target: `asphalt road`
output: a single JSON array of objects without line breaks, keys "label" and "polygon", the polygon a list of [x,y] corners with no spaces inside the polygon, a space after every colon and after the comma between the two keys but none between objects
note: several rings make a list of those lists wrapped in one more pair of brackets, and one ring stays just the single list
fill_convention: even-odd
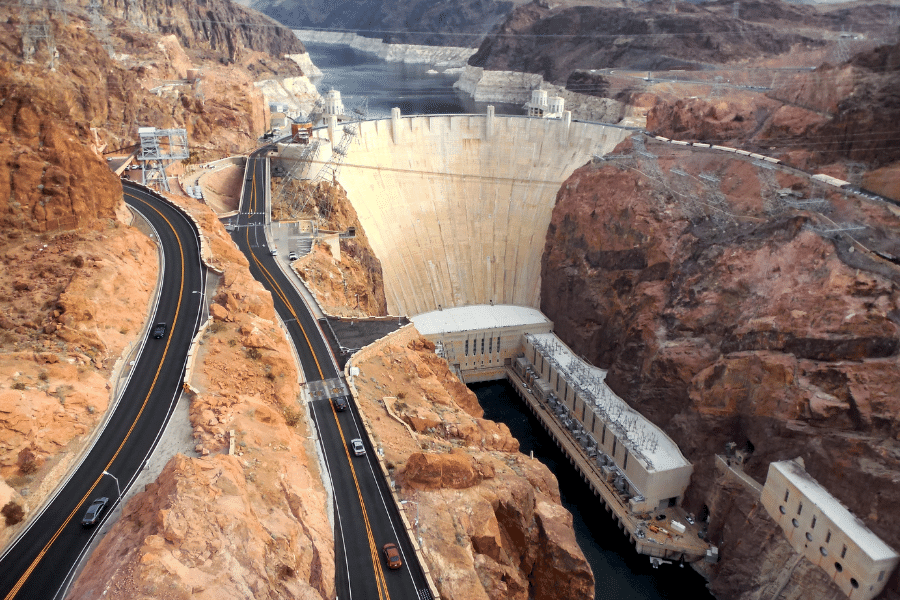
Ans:
[{"label": "asphalt road", "polygon": [[[421,568],[374,458],[373,449],[364,434],[357,409],[351,398],[347,411],[336,412],[329,400],[313,400],[310,407],[319,435],[333,488],[335,508],[336,596],[341,599],[378,599],[415,600],[429,596],[419,595],[427,586]],[[251,273],[272,293],[276,309],[284,322],[298,352],[307,382],[334,379],[338,374],[334,359],[324,339],[321,328],[277,262],[286,258],[271,255],[265,236],[265,190],[268,185],[265,154],[268,149],[264,148],[250,155],[239,218],[231,236],[249,260]],[[392,571],[387,568],[382,555],[382,546],[391,541],[400,547],[404,568]],[[352,438],[363,438],[367,451],[365,456],[354,456],[347,446]]]},{"label": "asphalt road", "polygon": [[187,353],[199,324],[206,270],[201,266],[197,233],[182,213],[136,187],[125,185],[125,201],[146,216],[157,231],[165,253],[163,284],[154,322],[163,321],[168,325],[164,338],[146,340],[121,399],[96,442],[59,492],[19,539],[0,556],[0,596],[5,599],[49,600],[56,597],[72,576],[72,572],[102,524],[86,530],[80,523],[84,512],[95,497],[107,496],[111,501],[103,517],[104,521],[119,499],[115,479],[102,474],[107,471],[116,477],[124,492],[139,472],[155,446],[180,394]]}]

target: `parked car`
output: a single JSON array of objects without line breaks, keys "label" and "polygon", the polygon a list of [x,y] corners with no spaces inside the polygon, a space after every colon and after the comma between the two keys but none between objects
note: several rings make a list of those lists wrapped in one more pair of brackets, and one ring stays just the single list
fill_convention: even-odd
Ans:
[{"label": "parked car", "polygon": [[295,261],[299,258],[296,252],[292,251],[288,254],[289,261]]},{"label": "parked car", "polygon": [[273,256],[277,256],[278,252],[276,247],[275,249],[274,247],[270,249],[269,253]]},{"label": "parked car", "polygon": [[347,407],[347,401],[345,396],[338,396],[331,399],[335,410],[340,412],[344,411]]},{"label": "parked car", "polygon": [[359,437],[351,440],[351,446],[353,451],[356,456],[361,456],[366,454],[366,452],[362,441]]},{"label": "parked car", "polygon": [[392,543],[388,543],[383,546],[383,551],[387,565],[391,569],[399,569],[403,566],[398,547]]},{"label": "parked car", "polygon": [[102,497],[94,500],[87,510],[81,522],[83,527],[88,527],[96,525],[99,521],[108,503],[108,497]]},{"label": "parked car", "polygon": [[153,338],[158,339],[163,338],[166,332],[166,323],[160,322],[155,325],[152,332]]}]

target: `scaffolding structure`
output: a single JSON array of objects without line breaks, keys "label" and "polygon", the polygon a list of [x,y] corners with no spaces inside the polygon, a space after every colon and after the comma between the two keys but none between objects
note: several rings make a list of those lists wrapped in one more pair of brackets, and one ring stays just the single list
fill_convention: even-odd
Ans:
[{"label": "scaffolding structure", "polygon": [[140,152],[137,159],[141,163],[142,171],[142,183],[147,186],[155,186],[164,191],[169,192],[168,179],[165,170],[166,164],[176,160],[185,159],[189,157],[186,129],[158,129],[154,127],[139,127],[138,132],[140,143]]}]

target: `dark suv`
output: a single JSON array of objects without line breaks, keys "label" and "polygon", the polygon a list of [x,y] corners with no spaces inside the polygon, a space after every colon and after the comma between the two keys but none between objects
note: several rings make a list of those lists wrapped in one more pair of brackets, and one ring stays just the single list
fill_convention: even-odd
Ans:
[{"label": "dark suv", "polygon": [[347,407],[347,401],[345,396],[338,396],[331,399],[334,407],[336,411],[344,411]]},{"label": "dark suv", "polygon": [[153,329],[152,334],[153,338],[159,339],[165,336],[166,330],[166,323],[160,322],[155,325]]}]

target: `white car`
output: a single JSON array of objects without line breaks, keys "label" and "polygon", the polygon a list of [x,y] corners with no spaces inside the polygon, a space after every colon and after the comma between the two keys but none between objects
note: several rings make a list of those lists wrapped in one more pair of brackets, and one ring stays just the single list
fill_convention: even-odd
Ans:
[{"label": "white car", "polygon": [[289,261],[295,261],[299,258],[296,252],[292,251],[290,251],[288,257]]},{"label": "white car", "polygon": [[366,452],[362,441],[359,437],[351,440],[351,446],[355,455],[360,456],[365,455]]}]

